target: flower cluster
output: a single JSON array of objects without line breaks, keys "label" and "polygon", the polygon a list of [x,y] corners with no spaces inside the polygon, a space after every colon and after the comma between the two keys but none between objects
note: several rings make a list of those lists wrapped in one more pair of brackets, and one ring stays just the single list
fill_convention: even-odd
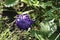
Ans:
[{"label": "flower cluster", "polygon": [[30,17],[28,14],[23,14],[19,15],[16,19],[16,25],[21,29],[27,30],[30,26],[31,28],[31,26],[34,22]]}]

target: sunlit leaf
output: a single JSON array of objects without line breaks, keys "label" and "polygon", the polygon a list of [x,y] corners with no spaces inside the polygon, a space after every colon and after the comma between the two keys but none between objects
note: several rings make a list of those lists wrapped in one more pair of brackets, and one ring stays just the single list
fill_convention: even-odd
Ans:
[{"label": "sunlit leaf", "polygon": [[41,36],[43,35],[40,35],[36,33],[35,32],[35,37],[39,40],[46,40]]},{"label": "sunlit leaf", "polygon": [[49,37],[57,30],[57,26],[54,22],[54,19],[48,22],[42,22],[40,23],[41,29],[39,30],[45,33],[48,33],[48,37]]},{"label": "sunlit leaf", "polygon": [[27,6],[38,6],[39,8],[39,1],[37,0],[20,0],[23,2],[27,4]]},{"label": "sunlit leaf", "polygon": [[18,4],[19,0],[5,0],[5,4],[3,4],[7,7],[10,7],[15,5]]}]

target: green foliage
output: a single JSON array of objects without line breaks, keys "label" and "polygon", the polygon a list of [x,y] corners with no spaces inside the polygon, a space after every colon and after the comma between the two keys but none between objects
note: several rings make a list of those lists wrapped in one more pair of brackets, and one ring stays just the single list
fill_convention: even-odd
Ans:
[{"label": "green foliage", "polygon": [[46,34],[46,32],[49,38],[57,29],[57,25],[54,23],[54,19],[50,21],[45,22],[47,21],[43,22],[40,23],[41,29],[40,28],[41,32],[42,32]]},{"label": "green foliage", "polygon": [[39,1],[37,0],[22,0],[23,3],[24,1],[27,5],[28,6],[39,6]]},{"label": "green foliage", "polygon": [[19,0],[5,0],[5,4],[3,4],[7,7],[10,7],[15,5],[18,4]]},{"label": "green foliage", "polygon": [[[1,13],[3,14],[1,15],[0,20],[0,40],[60,40],[60,0],[4,0],[6,1],[1,1],[0,3],[0,13]],[[14,16],[12,15],[15,14],[16,11],[17,14],[16,15],[18,14],[19,15],[23,13],[25,14],[25,13],[29,14],[32,19],[36,21],[35,22],[29,30],[20,30],[15,24],[15,20],[16,16]],[[2,10],[8,9],[6,11],[2,13],[3,12],[1,10],[4,9]],[[13,17],[12,19],[11,14]],[[4,16],[2,16],[3,15],[4,13]]]}]

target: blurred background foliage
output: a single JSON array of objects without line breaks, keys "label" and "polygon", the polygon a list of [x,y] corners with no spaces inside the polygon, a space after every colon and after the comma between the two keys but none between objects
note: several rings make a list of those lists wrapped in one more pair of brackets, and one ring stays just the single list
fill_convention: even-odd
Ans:
[{"label": "blurred background foliage", "polygon": [[[1,0],[0,3],[0,40],[60,40],[60,0]],[[20,30],[15,24],[16,15],[19,15],[23,13],[23,12],[27,12],[34,21],[35,19],[35,22],[30,29],[31,30],[27,29],[29,30]],[[28,12],[31,10],[35,10],[32,12]]]}]

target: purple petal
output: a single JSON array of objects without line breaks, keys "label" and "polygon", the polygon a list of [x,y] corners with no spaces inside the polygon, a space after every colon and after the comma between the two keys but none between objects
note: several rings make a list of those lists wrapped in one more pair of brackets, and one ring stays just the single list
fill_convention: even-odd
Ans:
[{"label": "purple petal", "polygon": [[31,27],[31,25],[32,25],[34,21],[31,19],[30,20],[30,16],[26,14],[22,14],[24,15],[19,15],[19,17],[17,17],[16,21],[16,25],[21,29],[29,29],[27,28]]}]

